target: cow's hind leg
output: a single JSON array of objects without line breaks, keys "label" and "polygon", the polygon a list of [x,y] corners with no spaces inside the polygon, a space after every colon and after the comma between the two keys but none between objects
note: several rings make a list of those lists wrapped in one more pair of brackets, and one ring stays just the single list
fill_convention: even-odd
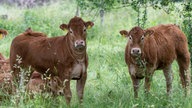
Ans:
[{"label": "cow's hind leg", "polygon": [[170,95],[172,91],[172,87],[173,75],[171,64],[170,65],[163,69],[163,71],[166,81],[166,85],[168,97]]},{"label": "cow's hind leg", "polygon": [[190,75],[189,67],[190,61],[190,56],[189,52],[185,51],[187,52],[183,52],[183,54],[178,56],[177,59],[177,60],[179,67],[179,72],[181,73],[179,73],[182,85],[185,90],[185,95],[191,94],[190,93],[190,80],[191,82]]}]

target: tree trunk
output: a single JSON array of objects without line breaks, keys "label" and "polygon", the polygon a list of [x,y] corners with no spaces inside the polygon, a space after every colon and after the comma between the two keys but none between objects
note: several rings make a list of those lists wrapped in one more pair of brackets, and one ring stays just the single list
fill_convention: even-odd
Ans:
[{"label": "tree trunk", "polygon": [[80,10],[78,5],[77,4],[76,12],[76,16],[80,16]]},{"label": "tree trunk", "polygon": [[104,9],[101,9],[100,12],[101,24],[102,27],[104,24],[104,12],[105,14]]}]

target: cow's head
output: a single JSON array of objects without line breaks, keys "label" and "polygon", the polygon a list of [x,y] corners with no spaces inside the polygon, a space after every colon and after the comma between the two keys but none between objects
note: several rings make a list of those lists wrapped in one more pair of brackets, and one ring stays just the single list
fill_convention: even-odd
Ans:
[{"label": "cow's head", "polygon": [[0,29],[0,39],[4,38],[8,33],[6,30]]},{"label": "cow's head", "polygon": [[76,16],[70,20],[69,23],[70,24],[61,24],[60,27],[62,30],[66,30],[69,32],[66,34],[70,37],[70,41],[71,41],[73,45],[75,50],[78,51],[83,51],[86,47],[86,30],[90,28],[94,25],[94,23],[90,21],[86,22],[84,22],[80,17],[76,17]]},{"label": "cow's head", "polygon": [[132,57],[136,57],[141,56],[141,55],[143,51],[144,42],[146,38],[147,38],[155,32],[152,30],[143,30],[143,29],[139,27],[135,27],[133,28],[129,31],[129,32],[125,30],[121,30],[120,33],[122,35],[128,38],[128,43],[130,48],[129,50]]}]

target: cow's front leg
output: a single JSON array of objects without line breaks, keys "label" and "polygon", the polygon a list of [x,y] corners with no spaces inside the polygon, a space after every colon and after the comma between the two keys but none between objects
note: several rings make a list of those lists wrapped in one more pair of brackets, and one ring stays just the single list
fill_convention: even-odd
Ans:
[{"label": "cow's front leg", "polygon": [[69,106],[71,99],[72,95],[70,87],[70,80],[71,79],[68,78],[64,79],[64,83],[63,81],[64,85],[64,96],[66,100],[66,102]]},{"label": "cow's front leg", "polygon": [[81,102],[82,104],[83,100],[84,89],[87,77],[87,72],[84,72],[82,76],[79,80],[77,80],[76,89],[78,96],[80,104]]},{"label": "cow's front leg", "polygon": [[138,98],[138,94],[139,86],[140,79],[136,79],[136,77],[135,76],[131,76],[132,81],[134,90],[134,98]]},{"label": "cow's front leg", "polygon": [[145,93],[149,93],[151,84],[152,78],[154,71],[154,69],[148,69],[146,73],[145,74],[145,84],[144,82]]}]

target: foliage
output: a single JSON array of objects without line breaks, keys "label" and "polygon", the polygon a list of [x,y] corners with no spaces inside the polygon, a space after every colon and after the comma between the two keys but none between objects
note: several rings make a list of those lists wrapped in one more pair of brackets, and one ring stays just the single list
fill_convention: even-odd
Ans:
[{"label": "foliage", "polygon": [[[182,27],[184,31],[188,37],[189,51],[190,49],[191,56],[192,54],[192,3],[188,2],[184,2],[183,5],[183,9],[181,13],[182,13],[180,17],[184,20],[183,21]],[[191,58],[191,64],[192,62],[192,56]],[[192,64],[191,67],[192,68]],[[192,71],[192,69],[190,70]]]},{"label": "foliage", "polygon": [[80,5],[81,9],[87,10],[88,9],[92,9],[90,10],[95,9],[100,9],[107,10],[111,10],[113,7],[114,6],[117,4],[117,0],[76,0],[79,7]]},{"label": "foliage", "polygon": [[[127,39],[121,37],[118,31],[125,29],[129,30],[130,29],[137,24],[138,18],[137,20],[138,12],[131,6],[125,7],[121,7],[122,5],[127,6],[126,1],[123,5],[121,0],[116,2],[122,4],[116,4],[105,14],[105,23],[103,27],[100,26],[97,18],[94,22],[94,27],[88,31],[87,48],[89,58],[88,75],[84,93],[84,99],[83,108],[134,108],[150,108],[165,108],[192,108],[192,94],[185,98],[184,97],[183,90],[181,86],[178,70],[178,66],[174,61],[173,66],[174,75],[173,84],[173,93],[169,99],[166,95],[166,82],[163,73],[160,71],[155,72],[151,87],[151,91],[149,95],[144,94],[144,83],[142,80],[138,99],[134,99],[131,79],[128,74],[128,70],[124,60],[124,51]],[[10,18],[6,20],[0,20],[0,28],[8,29],[9,34],[6,38],[0,41],[0,52],[9,57],[9,52],[10,44],[14,37],[23,32],[27,27],[31,26],[36,31],[46,32],[50,37],[62,35],[65,33],[58,28],[61,23],[68,23],[69,19],[73,17],[76,8],[74,3],[64,1],[48,6],[38,7],[30,9],[21,9],[17,7],[5,7]],[[10,95],[10,98],[0,101],[0,107],[7,108],[7,107],[32,108],[65,108],[66,106],[64,97],[60,96],[56,97],[52,97],[48,94],[36,95],[32,99],[25,93],[18,95]],[[178,12],[174,11],[170,11],[170,15],[164,12],[172,5],[163,6],[164,9],[155,8],[156,10],[152,9],[155,7],[148,2],[146,4],[140,3],[140,25],[142,25],[144,20],[142,21],[143,17],[144,5],[147,5],[146,23],[144,24],[144,28],[166,23],[175,23],[179,24],[183,22],[184,17],[181,15],[181,22],[177,22],[180,16],[177,16]],[[76,108],[81,107],[78,103],[77,95],[76,94],[75,81],[71,81],[72,95],[71,108]],[[87,21],[92,19],[88,12],[81,16],[81,17]],[[116,5],[119,5],[121,8],[116,9]],[[1,10],[0,6],[0,13],[4,11]],[[187,34],[188,38],[191,36]],[[187,21],[184,25],[188,24]]]}]

